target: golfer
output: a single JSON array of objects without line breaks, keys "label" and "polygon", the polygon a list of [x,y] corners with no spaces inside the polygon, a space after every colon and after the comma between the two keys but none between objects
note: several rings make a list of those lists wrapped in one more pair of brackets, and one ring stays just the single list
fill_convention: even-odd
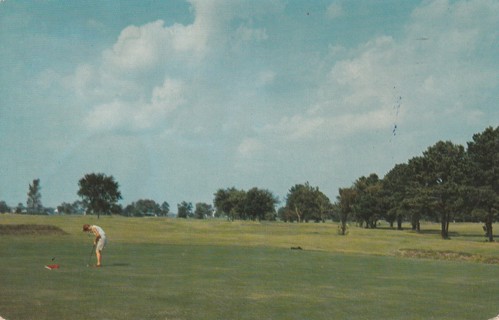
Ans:
[{"label": "golfer", "polygon": [[83,227],[83,231],[86,232],[92,232],[95,236],[94,243],[96,256],[97,258],[97,263],[96,267],[101,267],[102,259],[102,251],[106,244],[107,244],[107,240],[106,235],[104,231],[100,226],[94,225],[84,224]]}]

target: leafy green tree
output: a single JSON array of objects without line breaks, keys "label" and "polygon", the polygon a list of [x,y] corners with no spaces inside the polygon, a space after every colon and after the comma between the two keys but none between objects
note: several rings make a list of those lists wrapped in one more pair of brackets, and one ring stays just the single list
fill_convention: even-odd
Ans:
[{"label": "leafy green tree", "polygon": [[361,225],[365,223],[365,228],[375,228],[378,221],[382,213],[382,204],[381,200],[382,184],[377,174],[373,173],[366,177],[362,176],[354,182],[354,187],[357,191],[357,195],[355,199],[355,213],[357,220]]},{"label": "leafy green tree", "polygon": [[244,211],[251,220],[275,220],[275,215],[276,213],[275,206],[278,202],[278,199],[270,191],[266,190],[259,189],[255,187],[246,192],[244,208]]},{"label": "leafy green tree", "polygon": [[471,206],[472,213],[472,217],[479,221],[484,223],[484,229],[486,238],[490,242],[494,242],[493,228],[493,224],[499,217],[499,198],[492,188],[488,186],[482,187],[473,187],[468,189],[468,193],[466,199],[469,199]]},{"label": "leafy green tree", "polygon": [[214,205],[216,209],[216,216],[226,216],[229,220],[242,219],[248,218],[244,212],[244,208],[246,193],[244,190],[239,190],[233,187],[231,188],[223,189],[219,189],[214,195]]},{"label": "leafy green tree", "polygon": [[339,194],[337,197],[337,205],[339,209],[340,225],[340,234],[345,235],[347,231],[347,223],[350,215],[353,213],[357,195],[357,189],[353,188],[339,188]]},{"label": "leafy green tree", "polygon": [[101,213],[106,214],[116,213],[120,211],[120,208],[117,202],[122,198],[119,188],[119,184],[115,181],[113,176],[107,176],[101,173],[96,174],[92,173],[91,174],[87,174],[78,182],[79,188],[77,195],[81,197],[85,205],[87,214],[97,214],[99,219]]},{"label": "leafy green tree", "polygon": [[296,221],[296,216],[294,212],[287,207],[285,206],[279,208],[278,211],[277,215],[281,221],[288,222],[292,222]]},{"label": "leafy green tree", "polygon": [[43,212],[43,206],[41,200],[41,192],[40,179],[35,179],[32,184],[29,185],[29,190],[27,196],[27,212],[30,213],[39,213]]},{"label": "leafy green tree", "polygon": [[298,184],[290,188],[286,200],[286,208],[287,212],[293,212],[297,221],[299,222],[312,220],[317,222],[326,220],[331,211],[332,205],[328,197],[321,192],[318,187],[312,187],[308,182],[304,184]]},{"label": "leafy green tree", "polygon": [[170,210],[170,206],[168,202],[164,201],[161,205],[161,213],[163,216],[167,216]]},{"label": "leafy green tree", "polygon": [[391,227],[393,227],[394,222],[397,221],[397,229],[402,230],[402,223],[407,212],[407,206],[402,205],[404,200],[410,198],[410,187],[412,183],[412,171],[409,166],[410,165],[403,163],[405,164],[398,164],[387,173],[383,179],[383,190],[382,190],[384,199],[388,202],[388,207],[384,214],[385,219],[389,222]]},{"label": "leafy green tree", "polygon": [[140,199],[125,208],[125,211],[128,216],[135,216],[139,217],[150,216],[156,216],[161,214],[161,209],[159,205],[154,200],[148,199]]},{"label": "leafy green tree", "polygon": [[496,220],[499,209],[499,126],[495,128],[490,127],[486,128],[483,132],[473,135],[473,140],[468,143],[467,153],[470,161],[468,176],[469,185],[475,190],[470,190],[471,196],[467,197],[471,199],[473,208],[474,217],[485,223],[485,230],[487,238],[491,243],[493,240],[493,224]]},{"label": "leafy green tree", "polygon": [[76,213],[72,204],[64,202],[57,206],[57,210],[59,214],[66,214],[70,215]]},{"label": "leafy green tree", "polygon": [[195,207],[194,216],[197,219],[204,219],[208,217],[212,217],[213,215],[213,210],[214,212],[212,205],[206,203],[202,203],[200,202],[201,203],[196,203]]},{"label": "leafy green tree", "polygon": [[421,192],[425,192],[434,202],[433,209],[437,217],[441,224],[441,235],[443,239],[449,239],[449,224],[453,219],[453,215],[462,205],[462,190],[460,187],[465,180],[466,155],[463,146],[454,144],[449,141],[439,141],[435,145],[430,147],[423,153],[423,157],[414,158],[409,161],[410,165],[414,165],[417,182],[420,184]]},{"label": "leafy green tree", "polygon": [[12,210],[11,209],[7,204],[5,201],[0,201],[0,213],[8,213]]},{"label": "leafy green tree", "polygon": [[15,211],[17,214],[21,214],[26,212],[26,209],[24,205],[22,204],[24,203],[18,203],[17,207],[16,207]]},{"label": "leafy green tree", "polygon": [[193,206],[191,202],[182,201],[180,204],[177,204],[178,211],[177,213],[177,217],[180,218],[189,218],[193,216]]}]

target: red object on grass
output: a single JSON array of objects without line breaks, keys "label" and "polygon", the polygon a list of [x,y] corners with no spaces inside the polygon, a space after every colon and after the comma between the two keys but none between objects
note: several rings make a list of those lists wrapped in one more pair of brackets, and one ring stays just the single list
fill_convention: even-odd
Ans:
[{"label": "red object on grass", "polygon": [[57,264],[53,264],[49,265],[46,265],[45,268],[51,270],[55,269],[59,269],[59,265]]}]

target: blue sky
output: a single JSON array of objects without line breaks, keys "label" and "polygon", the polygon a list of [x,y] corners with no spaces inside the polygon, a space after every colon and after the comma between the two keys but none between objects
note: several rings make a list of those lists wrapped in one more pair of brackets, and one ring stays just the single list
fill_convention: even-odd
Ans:
[{"label": "blue sky", "polygon": [[26,202],[28,186],[36,177],[41,180],[43,205],[50,206],[77,200],[78,180],[88,173],[99,172],[116,177],[123,195],[122,205],[146,198],[160,202],[167,201],[174,211],[180,201],[212,203],[214,192],[221,188],[234,187],[247,190],[254,187],[270,190],[283,201],[292,185],[308,182],[322,191],[334,202],[339,187],[349,186],[360,176],[376,173],[381,177],[396,164],[406,161],[440,140],[449,140],[463,145],[487,126],[498,126],[499,4],[496,0],[434,1],[363,0],[353,1],[217,0],[165,1],[42,1],[0,0],[0,199],[12,206]]}]

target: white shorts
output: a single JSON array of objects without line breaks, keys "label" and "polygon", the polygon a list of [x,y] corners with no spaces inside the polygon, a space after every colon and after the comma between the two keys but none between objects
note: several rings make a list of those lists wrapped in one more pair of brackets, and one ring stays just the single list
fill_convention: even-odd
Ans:
[{"label": "white shorts", "polygon": [[107,243],[107,238],[105,237],[101,237],[97,243],[96,246],[96,250],[102,251],[103,249]]}]

